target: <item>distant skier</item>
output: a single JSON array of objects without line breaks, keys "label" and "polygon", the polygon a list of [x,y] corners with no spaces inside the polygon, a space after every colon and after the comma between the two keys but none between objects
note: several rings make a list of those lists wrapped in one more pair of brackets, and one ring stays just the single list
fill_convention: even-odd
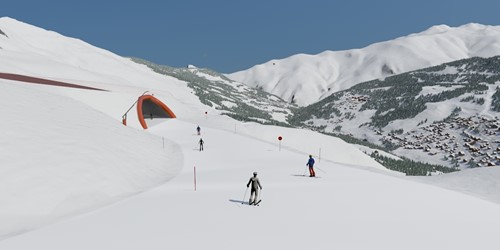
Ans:
[{"label": "distant skier", "polygon": [[197,130],[197,134],[200,135],[201,133],[200,134],[201,129],[198,125],[196,129]]},{"label": "distant skier", "polygon": [[200,149],[198,150],[203,151],[203,148],[204,142],[202,138],[201,137],[199,141]]},{"label": "distant skier", "polygon": [[313,159],[312,155],[309,155],[309,159],[306,165],[307,166],[309,167],[310,177],[315,177],[315,172],[313,167],[315,163],[314,159]]},{"label": "distant skier", "polygon": [[249,205],[257,205],[260,201],[261,200],[257,200],[259,193],[258,189],[260,188],[262,191],[262,187],[258,178],[257,177],[257,172],[254,172],[248,183],[247,184],[247,189],[251,184],[251,193],[249,201]]}]

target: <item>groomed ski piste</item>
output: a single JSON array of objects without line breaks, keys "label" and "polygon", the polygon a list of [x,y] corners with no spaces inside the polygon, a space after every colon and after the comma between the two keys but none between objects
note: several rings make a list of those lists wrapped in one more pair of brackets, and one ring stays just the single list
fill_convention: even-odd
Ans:
[{"label": "groomed ski piste", "polygon": [[[0,71],[62,81],[107,90],[98,91],[39,85],[0,79],[0,108],[2,141],[0,177],[0,249],[86,249],[127,250],[140,249],[355,249],[498,249],[499,243],[500,209],[497,168],[474,170],[436,177],[412,178],[385,169],[354,146],[335,138],[304,130],[239,122],[218,114],[215,110],[201,104],[184,82],[153,73],[148,68],[79,41],[8,19],[0,19],[0,29],[8,35],[8,39],[0,36]],[[167,104],[176,114],[178,118],[158,120],[147,130],[141,129],[131,113],[127,126],[121,125],[121,116],[145,90],[152,93]],[[246,206],[250,191],[245,197],[246,185],[255,170],[263,187],[260,206]],[[316,158],[316,178],[306,177],[306,164],[309,153]],[[198,141],[200,137],[205,141],[204,151],[199,152]],[[195,134],[198,124],[201,128],[201,135]],[[282,144],[278,144],[277,136],[283,136]],[[59,42],[43,43],[44,39]],[[196,191],[194,180],[196,168]]]}]

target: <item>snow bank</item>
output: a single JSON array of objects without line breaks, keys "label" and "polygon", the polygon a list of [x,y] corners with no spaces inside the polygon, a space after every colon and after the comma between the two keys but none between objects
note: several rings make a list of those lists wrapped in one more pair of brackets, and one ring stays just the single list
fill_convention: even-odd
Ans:
[{"label": "snow bank", "polygon": [[115,120],[85,105],[66,97],[35,90],[30,86],[0,79],[0,116],[2,120],[0,127],[2,149],[0,153],[2,164],[0,171],[0,199],[3,203],[0,207],[0,238],[32,229],[67,216],[98,208],[137,193],[159,185],[175,176],[181,168],[183,159],[181,151],[174,143],[167,141],[164,148],[161,138],[123,126]]}]

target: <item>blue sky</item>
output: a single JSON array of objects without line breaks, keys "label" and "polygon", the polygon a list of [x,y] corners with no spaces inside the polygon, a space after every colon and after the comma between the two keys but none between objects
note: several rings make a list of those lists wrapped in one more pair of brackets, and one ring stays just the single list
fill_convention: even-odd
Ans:
[{"label": "blue sky", "polygon": [[229,73],[249,68],[255,65],[301,53],[315,54],[328,50],[343,50],[364,47],[376,42],[384,41],[425,30],[434,25],[445,24],[451,26],[458,26],[472,22],[490,25],[500,25],[500,1],[496,0],[415,0],[411,1],[373,0],[303,0],[253,0],[249,1],[233,0],[162,0],[152,1],[102,0],[70,1],[7,0],[0,3],[0,16],[7,16],[49,30],[53,30],[66,36],[78,38],[96,46],[124,56],[132,56],[175,67],[183,67],[189,64],[210,68],[223,73]]}]

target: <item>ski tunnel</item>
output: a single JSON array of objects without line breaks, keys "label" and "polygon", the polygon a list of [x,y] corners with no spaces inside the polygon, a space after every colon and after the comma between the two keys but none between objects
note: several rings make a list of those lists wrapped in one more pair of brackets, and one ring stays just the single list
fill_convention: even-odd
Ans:
[{"label": "ski tunnel", "polygon": [[[176,116],[170,108],[158,99],[152,95],[148,95],[144,94],[139,97],[136,103],[137,107],[137,115],[140,125],[145,129],[153,125],[158,124],[162,122],[166,119],[176,118]],[[127,115],[128,111],[123,117],[123,124],[127,125],[126,118],[127,120]]]}]

